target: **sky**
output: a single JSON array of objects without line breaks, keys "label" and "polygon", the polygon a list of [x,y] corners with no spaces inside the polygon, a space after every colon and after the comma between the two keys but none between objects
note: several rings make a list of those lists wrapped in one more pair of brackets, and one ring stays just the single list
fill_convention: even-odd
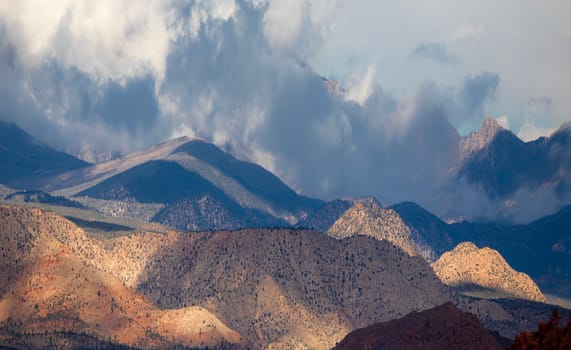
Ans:
[{"label": "sky", "polygon": [[91,161],[100,161],[181,135],[205,139],[243,158],[262,164],[299,192],[327,199],[343,196],[375,195],[385,202],[412,199],[427,204],[450,162],[448,151],[459,137],[477,128],[488,114],[527,141],[550,133],[571,117],[571,33],[569,1],[485,0],[471,3],[448,0],[437,1],[331,0],[140,0],[75,1],[71,0],[4,0],[0,6],[0,119],[14,122],[45,143]]}]

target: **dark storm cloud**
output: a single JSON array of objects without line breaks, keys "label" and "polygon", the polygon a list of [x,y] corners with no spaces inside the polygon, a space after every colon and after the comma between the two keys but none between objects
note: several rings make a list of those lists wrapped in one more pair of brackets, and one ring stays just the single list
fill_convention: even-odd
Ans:
[{"label": "dark storm cloud", "polygon": [[427,59],[435,61],[442,64],[457,64],[459,60],[454,54],[449,53],[445,46],[441,44],[432,42],[424,42],[415,47],[411,54],[412,58],[423,59]]},{"label": "dark storm cloud", "polygon": [[123,84],[115,82],[109,82],[104,90],[104,95],[102,99],[96,102],[94,109],[94,113],[105,123],[111,127],[116,128],[121,128],[133,134],[138,130],[142,130],[149,131],[158,119],[159,109],[154,90],[154,79],[150,76],[132,79]]}]

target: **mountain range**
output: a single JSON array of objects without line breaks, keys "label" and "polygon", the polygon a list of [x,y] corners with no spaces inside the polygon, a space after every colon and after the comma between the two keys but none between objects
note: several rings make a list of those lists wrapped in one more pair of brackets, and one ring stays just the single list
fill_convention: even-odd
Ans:
[{"label": "mountain range", "polygon": [[0,344],[28,348],[65,347],[85,343],[108,349],[117,346],[171,348],[175,346],[229,348],[299,348],[330,349],[351,331],[379,322],[389,321],[452,301],[461,309],[475,313],[487,326],[510,339],[523,329],[531,329],[551,307],[512,300],[510,304],[460,296],[440,282],[428,263],[418,256],[412,257],[391,243],[364,236],[355,236],[340,240],[313,231],[284,229],[247,229],[236,231],[189,233],[171,231],[167,233],[135,232],[128,235],[93,235],[57,214],[40,209],[1,205],[0,224],[3,244],[0,262]]},{"label": "mountain range", "polygon": [[486,117],[479,129],[464,137],[459,138],[452,164],[446,176],[440,183],[435,197],[448,199],[449,203],[440,210],[443,216],[455,218],[459,217],[521,223],[531,221],[556,211],[571,202],[571,123],[564,124],[550,136],[527,142],[523,141],[510,131],[500,126],[494,118]]},{"label": "mountain range", "polygon": [[[262,166],[239,159],[208,142],[182,137],[102,163],[90,164],[41,144],[14,125],[0,124],[0,175],[0,193],[6,205],[0,207],[1,272],[0,285],[0,343],[23,348],[85,343],[100,346],[155,347],[280,348],[296,347],[320,349],[331,348],[352,330],[401,318],[414,329],[417,316],[403,316],[452,302],[461,310],[475,314],[485,326],[510,339],[523,330],[531,330],[551,307],[546,304],[554,296],[571,300],[571,206],[527,224],[511,224],[504,215],[501,221],[467,221],[468,216],[446,221],[412,201],[386,207],[373,197],[337,199],[327,202],[298,194]],[[442,189],[447,190],[455,183],[469,183],[482,189],[488,198],[502,202],[503,208],[522,208],[514,199],[523,189],[535,195],[542,191],[557,193],[562,204],[566,197],[570,160],[566,154],[568,125],[547,138],[525,144],[491,119],[486,119],[479,130],[461,139]],[[522,162],[534,161],[536,165],[508,166],[517,154]],[[451,331],[445,324],[439,332]],[[378,327],[392,329],[393,323]]]}]

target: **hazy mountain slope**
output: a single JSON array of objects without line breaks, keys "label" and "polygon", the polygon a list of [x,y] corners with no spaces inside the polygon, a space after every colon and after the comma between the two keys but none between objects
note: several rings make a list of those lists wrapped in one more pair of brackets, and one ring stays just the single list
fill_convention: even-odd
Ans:
[{"label": "hazy mountain slope", "polygon": [[287,211],[295,213],[302,211],[312,211],[323,204],[321,201],[299,195],[286,185],[276,176],[262,167],[256,164],[239,160],[228,153],[224,152],[215,146],[200,140],[194,140],[183,145],[177,149],[174,153],[183,152],[191,155],[215,167],[225,174],[229,177],[236,180],[258,197],[263,199]]},{"label": "hazy mountain slope", "polygon": [[0,121],[0,183],[16,188],[37,188],[41,187],[43,178],[49,176],[74,169],[84,168],[90,164],[69,155],[55,150],[46,145],[41,143],[33,138],[24,131],[15,125]]},{"label": "hazy mountain slope", "polygon": [[203,177],[183,167],[176,162],[161,160],[154,160],[139,165],[105,180],[94,186],[76,195],[114,201],[159,204],[165,205],[153,216],[152,221],[183,230],[197,230],[230,229],[241,227],[280,226],[285,226],[286,223],[267,214],[241,207],[224,193]]},{"label": "hazy mountain slope", "polygon": [[528,275],[514,270],[497,251],[489,248],[478,249],[472,242],[464,242],[455,247],[452,251],[444,253],[432,266],[436,274],[445,284],[469,291],[474,288],[479,288],[496,292],[502,295],[535,301],[546,302],[546,298]]},{"label": "hazy mountain slope", "polygon": [[411,234],[410,230],[404,223],[398,214],[393,209],[382,209],[376,202],[368,201],[370,202],[362,201],[354,204],[350,209],[346,210],[343,214],[330,228],[327,233],[330,236],[340,239],[350,237],[354,235],[365,235],[373,237],[379,240],[387,240],[401,249],[411,256],[419,254],[415,243],[411,238]]},{"label": "hazy mountain slope", "polygon": [[181,138],[171,140],[147,150],[141,151],[78,171],[72,171],[50,179],[51,183],[47,188],[63,195],[74,196],[85,205],[94,208],[108,215],[130,217],[148,220],[154,220],[179,229],[234,229],[243,227],[278,226],[296,223],[324,205],[322,201],[301,196],[294,192],[270,172],[258,165],[240,160],[212,145],[203,141]]},{"label": "hazy mountain slope", "polygon": [[416,244],[422,256],[426,257],[430,261],[436,260],[443,253],[454,247],[454,242],[448,232],[450,226],[431,213],[417,204],[412,202],[403,202],[392,206],[388,208],[396,211],[400,216],[404,222],[410,229],[412,238]]},{"label": "hazy mountain slope", "polygon": [[566,124],[549,137],[530,142],[524,142],[511,132],[505,129],[496,132],[492,140],[479,150],[473,153],[465,160],[458,173],[459,177],[466,179],[469,183],[481,186],[491,198],[505,198],[513,194],[519,189],[524,188],[530,190],[534,190],[542,186],[549,186],[561,195],[570,188],[571,174],[571,124]]},{"label": "hazy mountain slope", "polygon": [[[223,324],[211,313],[201,307],[191,307],[175,310],[158,310],[143,296],[127,288],[116,278],[84,262],[76,253],[76,247],[66,245],[66,242],[86,242],[85,234],[68,221],[56,215],[39,210],[0,206],[0,239],[3,243],[0,258],[0,342],[31,348],[40,348],[51,341],[49,337],[52,332],[61,343],[55,344],[59,348],[67,348],[74,338],[90,337],[136,347],[171,347],[175,344],[190,346],[218,345],[225,341],[236,343],[240,341],[240,335]],[[22,339],[35,333],[37,343],[21,344]]]},{"label": "hazy mountain slope", "polygon": [[458,310],[450,301],[440,306],[420,312],[409,314],[402,318],[382,323],[378,323],[367,327],[356,330],[347,335],[333,350],[376,349],[390,350],[411,349],[433,349],[438,350],[442,349],[473,350],[479,349],[484,350],[500,349],[504,348],[490,333],[480,321],[472,314]]},{"label": "hazy mountain slope", "polygon": [[125,155],[119,158],[96,164],[84,169],[74,171],[70,171],[49,179],[44,189],[48,191],[56,191],[61,195],[71,196],[92,187],[105,180],[120,173],[152,160],[162,159],[170,154],[177,148],[190,140],[186,137],[176,138],[165,142],[150,148]]},{"label": "hazy mountain slope", "polygon": [[113,200],[133,200],[143,203],[172,203],[188,197],[199,197],[207,194],[211,194],[225,201],[230,201],[223,193],[198,174],[188,171],[177,163],[161,160],[155,160],[144,163],[112,177],[88,189],[77,194],[77,196],[85,196],[102,199]]}]

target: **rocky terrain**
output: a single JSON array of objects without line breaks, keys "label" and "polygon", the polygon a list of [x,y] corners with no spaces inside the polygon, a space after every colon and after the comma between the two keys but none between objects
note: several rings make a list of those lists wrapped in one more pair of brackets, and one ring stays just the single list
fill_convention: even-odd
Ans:
[{"label": "rocky terrain", "polygon": [[462,289],[480,288],[496,292],[500,295],[542,302],[546,301],[545,297],[530,277],[523,273],[513,270],[501,255],[495,250],[488,248],[479,249],[472,242],[465,242],[460,244],[451,251],[443,254],[432,266],[436,274],[445,284]]},{"label": "rocky terrain", "polygon": [[414,312],[402,318],[386,322],[376,324],[356,330],[347,335],[344,339],[333,348],[334,350],[373,349],[399,350],[404,349],[428,349],[486,350],[501,349],[505,348],[485,327],[475,316],[467,312],[460,311],[453,303],[449,302],[440,306],[420,312]]},{"label": "rocky terrain", "polygon": [[[134,247],[140,246],[144,252],[153,251],[142,263],[132,264],[141,268],[131,271],[117,271],[129,283],[136,283],[139,289],[162,307],[184,307],[190,305],[201,305],[216,313],[222,321],[253,342],[255,347],[301,345],[319,349],[328,349],[342,336],[351,330],[375,322],[399,317],[413,310],[423,310],[449,299],[449,291],[442,286],[422,258],[412,258],[391,244],[366,237],[359,237],[338,241],[318,233],[307,231],[275,230],[245,230],[245,231],[184,235],[173,233],[166,236],[148,235],[126,238],[116,241],[107,254],[114,256],[132,256],[140,260],[140,255]],[[102,269],[113,270],[104,254],[99,261]]]},{"label": "rocky terrain", "polygon": [[[4,244],[0,249],[2,256],[0,326],[3,342],[28,348],[39,338],[44,345],[54,341],[60,347],[69,348],[70,344],[85,341],[128,345],[153,344],[159,347],[181,344],[196,346],[202,343],[228,347],[329,349],[354,329],[399,318],[413,311],[422,311],[452,300],[463,310],[474,313],[489,327],[508,337],[535,326],[548,305],[484,300],[456,295],[438,279],[429,265],[419,256],[412,257],[391,243],[360,235],[340,240],[313,231],[284,229],[254,229],[200,233],[184,233],[173,231],[162,233],[127,231],[117,235],[110,231],[86,233],[71,222],[54,213],[38,209],[0,206],[0,219]],[[77,220],[91,231],[99,226],[84,220]],[[178,329],[175,324],[190,325]]]},{"label": "rocky terrain", "polygon": [[76,255],[76,249],[69,246],[69,242],[87,241],[83,231],[59,216],[36,209],[29,209],[0,206],[0,238],[2,242],[0,260],[0,344],[30,348],[63,347],[77,339],[88,338],[97,344],[92,338],[130,346],[143,347],[171,347],[177,344],[191,347],[241,342],[240,335],[226,326],[215,316],[207,310],[198,306],[175,309],[159,309],[144,296],[123,284],[120,280],[86,263]]},{"label": "rocky terrain", "polygon": [[327,234],[338,239],[346,238],[356,235],[367,235],[379,240],[386,240],[398,247],[411,256],[419,254],[415,243],[412,239],[410,230],[395,211],[391,209],[383,209],[374,201],[359,201],[343,213],[343,215],[328,229]]},{"label": "rocky terrain", "polygon": [[[6,240],[12,242],[4,247],[2,291],[2,326],[14,333],[44,330],[51,332],[69,330],[129,345],[177,342],[196,346],[196,333],[184,333],[182,329],[168,326],[169,322],[188,319],[188,324],[208,325],[201,332],[212,331],[199,340],[237,342],[241,338],[256,348],[298,346],[327,349],[351,330],[379,321],[388,320],[438,305],[450,299],[449,290],[441,284],[428,265],[420,257],[411,257],[388,243],[365,237],[339,241],[315,232],[290,230],[249,230],[229,232],[185,234],[174,232],[163,234],[144,233],[105,239],[88,238],[80,228],[55,214],[39,210],[3,206],[0,218]],[[147,334],[159,334],[155,343],[146,338]],[[186,332],[200,332],[200,327],[189,327]],[[51,323],[43,319],[59,320],[61,315],[64,321]],[[167,333],[173,329],[180,329],[180,335]]]}]

